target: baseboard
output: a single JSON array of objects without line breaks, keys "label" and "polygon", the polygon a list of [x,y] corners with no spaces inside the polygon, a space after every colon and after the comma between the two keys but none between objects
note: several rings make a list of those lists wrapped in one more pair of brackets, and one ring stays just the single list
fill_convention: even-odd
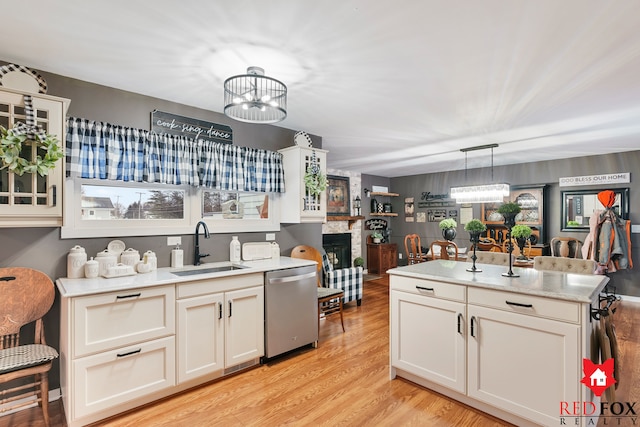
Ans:
[{"label": "baseboard", "polygon": [[[13,402],[12,401],[10,406],[9,404],[0,405],[0,411],[2,414],[0,417],[14,413],[37,406],[37,403],[34,395],[33,397],[21,399]],[[59,388],[53,390],[49,390],[48,397],[49,402],[57,401],[61,396],[61,392]],[[17,403],[26,403],[30,401],[33,403],[4,412],[1,412],[3,408],[15,405]]]}]

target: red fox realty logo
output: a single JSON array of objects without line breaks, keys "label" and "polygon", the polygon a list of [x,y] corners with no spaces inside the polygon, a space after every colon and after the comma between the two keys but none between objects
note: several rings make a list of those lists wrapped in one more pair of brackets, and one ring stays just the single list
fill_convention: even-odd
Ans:
[{"label": "red fox realty logo", "polygon": [[[596,426],[600,418],[605,425],[637,425],[636,402],[602,401],[598,403],[591,401],[560,401],[560,425],[579,425],[582,417],[584,426]],[[614,377],[614,359],[610,358],[601,364],[596,364],[588,359],[583,359],[583,370],[584,376],[580,382],[590,389],[599,398],[606,390],[617,382]]]},{"label": "red fox realty logo", "polygon": [[596,396],[600,397],[605,390],[616,383],[613,372],[614,370],[614,359],[610,358],[600,365],[594,363],[588,359],[583,359],[583,368],[584,376],[580,382],[591,389]]}]

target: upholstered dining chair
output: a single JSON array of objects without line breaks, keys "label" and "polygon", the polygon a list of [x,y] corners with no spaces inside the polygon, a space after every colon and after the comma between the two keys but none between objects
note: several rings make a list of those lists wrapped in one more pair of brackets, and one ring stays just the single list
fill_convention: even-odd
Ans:
[{"label": "upholstered dining chair", "polygon": [[405,236],[404,241],[405,252],[408,264],[410,265],[423,262],[427,260],[426,255],[422,253],[422,249],[421,245],[420,236],[417,234],[409,234]]},{"label": "upholstered dining chair", "polygon": [[533,267],[537,270],[556,271],[579,274],[594,274],[597,264],[595,260],[590,260],[570,258],[550,256],[536,256],[534,259],[534,263]]},{"label": "upholstered dining chair", "polygon": [[[48,398],[49,389],[48,374],[52,366],[52,361],[58,357],[58,352],[46,344],[42,317],[51,309],[55,295],[53,281],[42,272],[28,268],[18,267],[10,268],[0,268],[0,382],[3,386],[0,402],[3,412],[33,403],[31,397],[35,396],[37,402],[42,408],[45,425],[49,427]],[[35,328],[34,338],[27,345],[21,336],[22,327],[33,323]],[[31,382],[25,383],[23,378],[31,378]],[[4,383],[9,383],[8,388],[4,388]]]},{"label": "upholstered dining chair", "polygon": [[580,258],[582,243],[581,241],[575,238],[563,237],[553,237],[550,242],[551,255],[557,257]]},{"label": "upholstered dining chair", "polygon": [[[451,259],[458,261],[458,251],[459,249],[456,243],[452,241],[442,240],[436,240],[431,243],[430,248],[431,259],[437,259],[435,248],[440,247],[439,254],[440,259],[450,260]],[[447,251],[447,247],[453,247],[455,250],[455,256],[450,256]]]},{"label": "upholstered dining chair", "polygon": [[[510,256],[512,265],[515,261],[515,255],[501,252],[483,251],[476,251],[476,262],[482,264],[489,264],[509,266],[509,258]],[[471,257],[467,257],[467,261],[471,262],[473,261]]]}]

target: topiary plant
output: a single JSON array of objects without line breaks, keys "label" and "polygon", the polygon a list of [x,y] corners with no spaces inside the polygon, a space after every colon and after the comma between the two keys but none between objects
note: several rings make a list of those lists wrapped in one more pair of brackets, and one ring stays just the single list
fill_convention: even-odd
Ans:
[{"label": "topiary plant", "polygon": [[532,229],[528,226],[519,224],[512,227],[511,232],[511,236],[514,238],[524,238],[526,239],[530,237],[532,233]]},{"label": "topiary plant", "polygon": [[466,224],[465,225],[464,229],[469,232],[472,233],[477,233],[486,231],[487,227],[484,223],[477,219],[472,219]]},{"label": "topiary plant", "polygon": [[354,259],[353,263],[354,267],[362,267],[364,264],[364,260],[362,257],[358,257]]},{"label": "topiary plant", "polygon": [[498,208],[498,212],[504,216],[505,215],[513,215],[517,214],[521,212],[521,208],[519,204],[515,202],[506,202],[508,203],[504,203]]},{"label": "topiary plant", "polygon": [[443,230],[455,228],[457,227],[457,222],[452,218],[446,218],[448,219],[444,219],[439,222],[439,228]]}]

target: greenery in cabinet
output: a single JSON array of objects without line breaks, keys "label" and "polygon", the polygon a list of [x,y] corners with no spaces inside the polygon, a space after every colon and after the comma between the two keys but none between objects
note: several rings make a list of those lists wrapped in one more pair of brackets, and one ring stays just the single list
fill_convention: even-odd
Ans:
[{"label": "greenery in cabinet", "polygon": [[328,184],[326,175],[321,172],[317,166],[314,169],[314,165],[310,165],[307,169],[303,178],[304,180],[305,186],[309,194],[317,196],[321,194],[326,188]]},{"label": "greenery in cabinet", "polygon": [[[27,134],[21,131],[17,132],[13,129],[7,129],[0,125],[0,158],[2,162],[1,170],[6,168],[10,172],[15,174],[21,176],[25,173],[37,173],[42,176],[46,176],[49,172],[49,170],[54,168],[57,161],[64,157],[64,152],[60,145],[60,141],[53,135],[47,134],[43,136],[36,133],[34,140],[29,140]],[[29,144],[35,149],[36,153],[35,160],[28,158],[21,157],[23,148],[23,144]]]}]

